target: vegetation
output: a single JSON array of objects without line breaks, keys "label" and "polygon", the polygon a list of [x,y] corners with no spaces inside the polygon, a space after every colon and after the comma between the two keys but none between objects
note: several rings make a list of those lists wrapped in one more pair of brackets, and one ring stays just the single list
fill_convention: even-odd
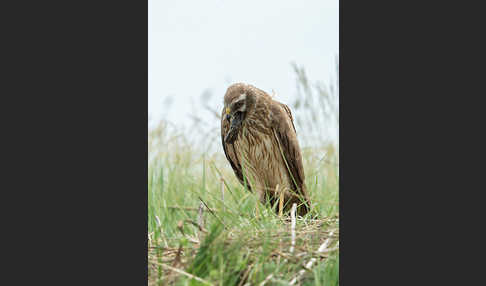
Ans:
[{"label": "vegetation", "polygon": [[[216,131],[216,142],[207,142],[195,145],[183,132],[166,122],[162,122],[149,132],[148,201],[148,265],[149,285],[339,285],[339,202],[338,144],[330,140],[318,139],[319,132],[332,132],[322,128],[322,124],[337,127],[338,120],[337,107],[338,91],[332,88],[328,91],[320,84],[312,86],[307,80],[304,70],[294,65],[298,81],[298,99],[291,104],[302,149],[307,186],[313,207],[312,212],[296,219],[294,234],[294,247],[292,247],[292,219],[288,214],[278,215],[271,209],[279,206],[261,205],[255,196],[239,184],[221,149],[213,152],[206,148],[212,144],[220,143],[219,130]],[[303,134],[311,123],[313,129]]]}]

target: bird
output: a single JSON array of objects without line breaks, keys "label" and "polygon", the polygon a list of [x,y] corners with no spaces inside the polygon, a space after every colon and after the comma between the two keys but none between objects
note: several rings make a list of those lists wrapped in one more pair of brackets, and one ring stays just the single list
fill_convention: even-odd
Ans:
[{"label": "bird", "polygon": [[239,182],[244,185],[252,192],[256,193],[260,202],[264,204],[268,201],[274,206],[283,191],[284,205],[283,211],[288,212],[295,202],[297,205],[297,214],[303,216],[310,211],[310,200],[306,188],[304,171],[301,152],[291,111],[287,105],[277,101],[264,91],[252,85],[244,83],[234,83],[228,87],[224,96],[224,104],[221,116],[221,136],[224,152]]}]

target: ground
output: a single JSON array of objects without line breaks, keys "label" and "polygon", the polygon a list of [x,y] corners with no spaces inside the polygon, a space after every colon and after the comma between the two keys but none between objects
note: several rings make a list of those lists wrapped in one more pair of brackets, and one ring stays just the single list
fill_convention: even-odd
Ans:
[{"label": "ground", "polygon": [[339,285],[339,180],[337,154],[332,144],[303,149],[303,156],[306,182],[313,208],[307,216],[296,218],[295,231],[295,246],[292,250],[292,226],[290,214],[280,216],[272,210],[272,206],[260,204],[255,195],[247,191],[236,179],[222,151],[199,152],[188,142],[179,138],[163,136],[163,130],[157,130],[149,139],[148,192],[148,285]]}]

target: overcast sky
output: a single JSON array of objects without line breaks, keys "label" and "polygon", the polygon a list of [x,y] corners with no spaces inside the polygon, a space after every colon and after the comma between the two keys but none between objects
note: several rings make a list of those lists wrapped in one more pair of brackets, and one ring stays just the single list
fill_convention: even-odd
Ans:
[{"label": "overcast sky", "polygon": [[[207,0],[201,1],[149,0],[148,35],[149,59],[148,113],[153,122],[164,118],[178,125],[188,125],[193,109],[198,110],[201,104],[200,96],[206,89],[213,95],[206,102],[219,111],[222,107],[223,96],[228,85],[235,82],[245,82],[269,92],[273,89],[277,95],[276,99],[289,104],[295,96],[296,86],[295,82],[296,78],[291,66],[292,61],[304,67],[310,80],[330,83],[331,76],[335,76],[335,58],[338,54],[339,47],[338,0],[304,1],[292,0],[266,1],[247,0],[243,1],[229,0],[224,1]],[[170,110],[164,109],[164,103],[170,95],[173,99]],[[207,113],[202,115],[204,120],[216,120]]]}]

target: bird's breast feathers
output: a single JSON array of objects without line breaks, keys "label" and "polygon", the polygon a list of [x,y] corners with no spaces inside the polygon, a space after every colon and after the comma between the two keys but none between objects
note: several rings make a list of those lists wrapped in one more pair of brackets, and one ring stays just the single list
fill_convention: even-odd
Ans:
[{"label": "bird's breast feathers", "polygon": [[263,133],[249,126],[245,126],[241,131],[237,139],[234,144],[236,152],[242,155],[242,159],[244,159],[244,164],[248,175],[260,185],[267,184],[271,186],[278,184],[283,185],[290,183],[285,167],[285,163],[282,159],[278,145],[273,133]]}]

